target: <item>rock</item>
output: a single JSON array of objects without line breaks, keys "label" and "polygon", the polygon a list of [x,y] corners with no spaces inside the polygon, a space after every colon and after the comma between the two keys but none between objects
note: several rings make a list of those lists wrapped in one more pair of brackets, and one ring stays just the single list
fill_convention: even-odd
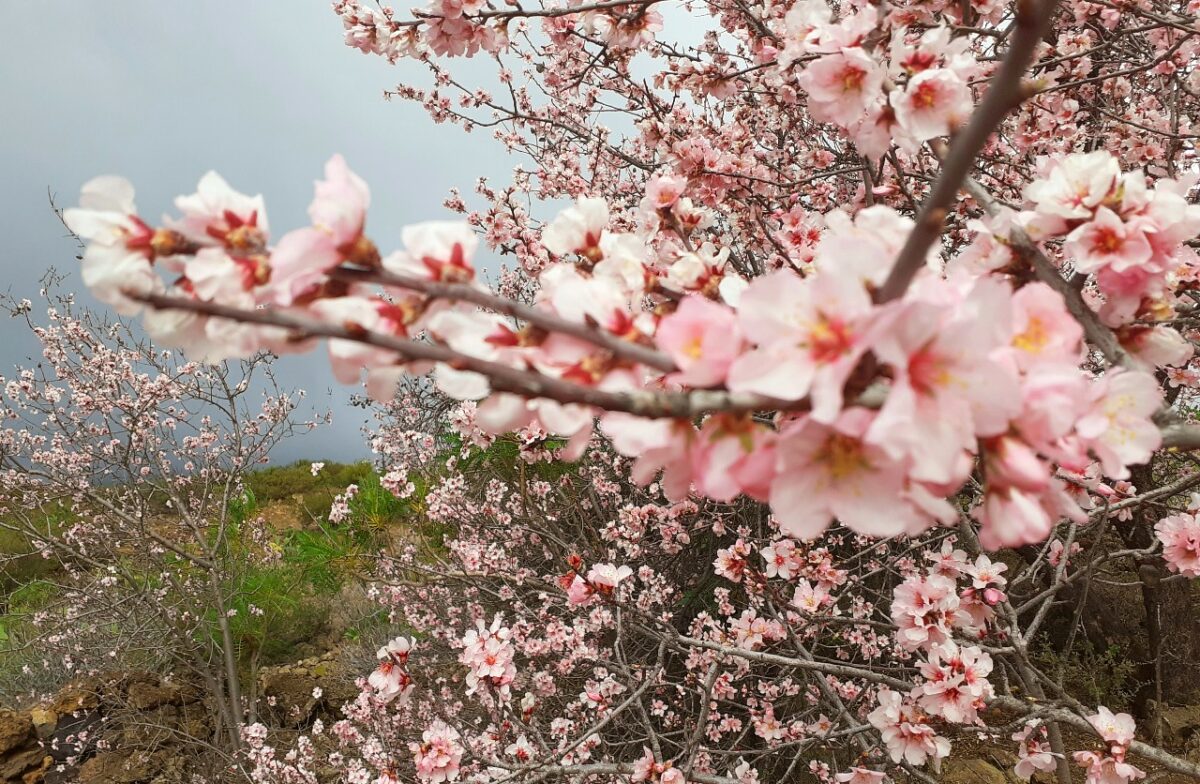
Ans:
[{"label": "rock", "polygon": [[188,737],[200,739],[208,739],[212,733],[211,723],[208,715],[201,711],[194,709],[190,711],[185,710],[179,718],[178,730]]},{"label": "rock", "polygon": [[988,761],[981,759],[956,759],[952,758],[945,761],[939,781],[943,784],[1010,784],[1005,773]]},{"label": "rock", "polygon": [[145,751],[106,751],[99,754],[84,763],[79,772],[78,778],[79,784],[144,784],[154,777],[162,767],[164,759]]},{"label": "rock", "polygon": [[[318,715],[335,717],[340,706],[356,697],[359,692],[352,679],[335,667],[327,664],[320,668],[322,675],[318,675],[304,667],[293,666],[286,669],[282,668],[266,673],[261,680],[263,696],[274,700],[274,705],[267,710],[275,724],[282,727],[297,728],[308,726]],[[313,697],[315,689],[320,689],[320,697]]]},{"label": "rock", "polygon": [[162,768],[151,781],[150,784],[177,784],[184,781],[195,780],[195,777],[188,777],[186,758],[178,756],[173,756],[165,760]]},{"label": "rock", "polygon": [[1171,744],[1183,745],[1194,735],[1200,733],[1200,705],[1179,707],[1168,707],[1163,709],[1161,715],[1163,734],[1165,740]]},{"label": "rock", "polygon": [[178,727],[178,709],[171,705],[164,705],[154,710],[142,712],[132,718],[132,721],[124,722],[113,742],[113,748],[126,750],[139,749],[157,749],[172,739]]},{"label": "rock", "polygon": [[1184,758],[1190,762],[1200,764],[1200,732],[1193,735],[1186,745],[1183,754]]},{"label": "rock", "polygon": [[30,710],[29,715],[38,738],[43,740],[51,736],[56,730],[59,717],[54,711],[42,706],[36,706]]},{"label": "rock", "polygon": [[6,781],[19,779],[25,773],[31,770],[42,766],[45,753],[40,747],[34,747],[12,753],[0,760],[0,781]]},{"label": "rock", "polygon": [[60,717],[79,712],[84,712],[96,709],[100,704],[100,688],[97,688],[98,684],[84,681],[72,683],[62,689],[47,703],[43,707],[55,713]]},{"label": "rock", "polygon": [[27,714],[9,710],[0,710],[0,756],[22,745],[27,740],[33,729],[33,724]]},{"label": "rock", "polygon": [[170,704],[177,704],[182,701],[179,688],[175,687],[140,681],[130,684],[127,693],[127,698],[130,706],[137,710],[147,710]]},{"label": "rock", "polygon": [[23,784],[40,784],[44,781],[45,773],[53,763],[52,758],[48,756],[44,757],[40,766],[23,774],[21,780]]}]

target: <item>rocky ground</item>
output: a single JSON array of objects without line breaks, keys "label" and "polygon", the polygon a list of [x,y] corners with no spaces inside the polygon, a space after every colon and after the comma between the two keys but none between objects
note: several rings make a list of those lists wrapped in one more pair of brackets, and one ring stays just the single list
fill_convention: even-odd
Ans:
[{"label": "rocky ground", "polygon": [[[224,763],[219,753],[205,742],[212,734],[210,706],[206,705],[204,691],[193,684],[165,679],[147,672],[89,677],[72,682],[46,701],[24,710],[0,709],[0,783],[9,784],[178,784],[212,780]],[[280,735],[281,745],[319,717],[326,721],[338,719],[340,706],[358,693],[354,676],[337,650],[285,666],[263,669],[257,685],[257,703],[263,707],[260,719]]]},{"label": "rocky ground", "polygon": [[[202,690],[191,684],[176,682],[146,673],[87,678],[74,682],[43,703],[24,710],[0,710],[0,782],[7,784],[186,784],[196,781],[214,781],[223,763],[218,753],[203,742],[212,732]],[[263,670],[258,685],[258,703],[264,707],[260,719],[274,730],[280,746],[286,747],[295,735],[319,717],[326,722],[338,719],[340,706],[358,694],[348,656],[336,651],[289,665]],[[946,784],[1018,784],[1012,769],[1016,759],[1011,745],[959,742],[937,779]],[[1200,706],[1168,707],[1163,712],[1163,734],[1166,745],[1200,762]],[[1189,778],[1161,773],[1152,779],[1158,784],[1184,784]],[[1072,737],[1067,740],[1082,748],[1089,739]],[[1156,766],[1137,760],[1153,776]]]}]

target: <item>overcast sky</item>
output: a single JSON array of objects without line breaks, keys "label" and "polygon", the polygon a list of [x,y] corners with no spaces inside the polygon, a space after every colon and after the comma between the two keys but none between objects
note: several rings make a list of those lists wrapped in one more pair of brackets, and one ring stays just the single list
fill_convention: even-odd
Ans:
[{"label": "overcast sky", "polygon": [[[48,189],[64,207],[75,203],[80,184],[99,174],[123,174],[136,184],[139,211],[154,219],[170,209],[173,196],[192,191],[200,175],[215,168],[239,191],[265,194],[274,236],[304,223],[313,182],[329,155],[340,151],[371,186],[373,202],[368,232],[386,251],[396,245],[402,224],[448,216],[441,204],[450,186],[459,186],[467,196],[481,173],[503,179],[512,164],[485,133],[465,134],[455,127],[433,124],[417,105],[382,100],[382,91],[406,80],[423,82],[423,68],[410,62],[392,66],[381,58],[363,55],[343,45],[340,22],[326,0],[213,0],[165,3],[160,0],[119,0],[46,3],[0,0],[0,287],[35,300],[40,276],[52,266],[70,274],[66,287],[79,289],[74,247],[48,205]],[[283,382],[308,389],[312,401],[335,409],[335,427],[287,446],[276,458],[346,459],[366,454],[359,431],[364,414],[345,405],[354,389],[335,386],[322,354],[281,361]],[[34,348],[0,322],[0,365],[6,374]],[[97,304],[81,292],[82,302]]]}]

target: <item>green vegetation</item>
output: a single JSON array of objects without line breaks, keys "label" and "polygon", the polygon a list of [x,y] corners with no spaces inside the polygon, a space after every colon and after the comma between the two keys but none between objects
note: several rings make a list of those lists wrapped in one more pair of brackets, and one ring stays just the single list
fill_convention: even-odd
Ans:
[{"label": "green vegetation", "polygon": [[[225,548],[240,567],[221,591],[230,599],[231,621],[238,657],[245,667],[287,662],[304,646],[333,634],[356,640],[386,621],[386,614],[369,602],[348,609],[343,594],[349,582],[366,569],[368,560],[409,517],[418,501],[399,500],[384,488],[370,463],[327,463],[314,478],[309,460],[253,472],[246,478],[244,494],[229,501]],[[6,692],[29,679],[18,676],[23,666],[39,662],[34,646],[20,646],[36,634],[29,619],[36,612],[52,611],[61,593],[56,581],[61,564],[40,555],[25,536],[0,528],[0,649],[11,646],[9,653],[0,657],[0,680]],[[333,500],[353,483],[360,489],[350,503],[350,516],[338,524],[327,520]],[[48,529],[73,521],[66,508],[50,510],[43,518]],[[158,585],[159,575],[145,574],[146,586]],[[267,527],[265,540],[255,522],[261,517]]]},{"label": "green vegetation", "polygon": [[1046,672],[1059,672],[1061,667],[1063,689],[1071,696],[1087,705],[1128,705],[1137,687],[1135,679],[1136,667],[1124,646],[1114,644],[1103,650],[1097,650],[1085,641],[1079,641],[1065,657],[1046,643],[1032,652],[1035,663]]},{"label": "green vegetation", "polygon": [[376,477],[372,465],[365,461],[347,464],[327,463],[314,478],[311,469],[311,461],[298,461],[289,465],[272,467],[251,473],[246,480],[247,488],[258,503],[283,502],[294,504],[305,514],[317,519],[326,519],[335,497],[351,484],[363,485],[368,479]]},{"label": "green vegetation", "polygon": [[[229,512],[233,530],[242,531],[246,522],[258,516],[268,504],[291,505],[303,522],[302,527],[273,532],[271,544],[275,558],[246,558],[246,568],[225,590],[236,612],[231,621],[240,660],[270,665],[292,658],[297,647],[327,632],[335,600],[346,584],[368,566],[368,558],[382,547],[388,530],[402,523],[411,507],[385,490],[369,463],[327,464],[314,478],[308,461],[290,465],[266,469],[248,476],[244,495],[230,503]],[[350,516],[339,524],[327,521],[332,500],[352,483],[360,488],[350,503]],[[234,540],[231,547],[249,547],[249,543]],[[363,615],[379,615],[372,608]],[[354,627],[356,635],[361,632],[361,623]]]},{"label": "green vegetation", "polygon": [[[230,621],[238,659],[244,668],[282,663],[313,652],[305,648],[330,644],[338,639],[368,639],[388,623],[386,612],[354,593],[352,582],[369,568],[371,558],[391,539],[419,536],[431,551],[440,551],[450,530],[421,519],[426,488],[420,478],[410,498],[401,500],[384,488],[371,463],[326,463],[315,477],[308,460],[253,471],[246,478],[243,493],[228,503],[226,536],[220,543],[236,568],[221,589],[229,601]],[[26,538],[0,528],[0,649],[10,648],[0,659],[0,682],[5,692],[36,682],[19,674],[24,666],[40,667],[36,646],[21,646],[36,636],[30,618],[36,612],[57,612],[61,564],[41,557]],[[557,481],[576,467],[565,463],[524,463],[514,440],[501,439],[486,449],[472,449],[457,462],[461,471],[499,473],[518,483],[535,479]],[[358,486],[345,521],[329,522],[330,505],[351,484]],[[66,507],[47,510],[43,522],[51,530],[75,521]],[[140,574],[146,589],[161,588],[160,574]],[[218,634],[214,608],[204,634]],[[450,442],[447,451],[460,454],[461,444]],[[184,574],[189,567],[180,560],[174,565]],[[214,525],[211,543],[219,533]],[[165,504],[160,513],[171,515]]]}]

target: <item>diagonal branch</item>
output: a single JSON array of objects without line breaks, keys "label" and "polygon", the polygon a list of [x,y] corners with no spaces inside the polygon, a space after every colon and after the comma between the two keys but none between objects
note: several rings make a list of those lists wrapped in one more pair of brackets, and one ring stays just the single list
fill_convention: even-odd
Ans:
[{"label": "diagonal branch", "polygon": [[643,364],[664,372],[673,372],[678,369],[668,355],[652,347],[635,343],[600,329],[592,329],[588,325],[570,321],[548,311],[503,298],[485,289],[464,283],[448,283],[431,281],[413,276],[396,274],[382,270],[363,270],[341,267],[332,271],[332,277],[353,282],[368,282],[408,289],[439,299],[468,302],[529,323],[551,332],[570,336],[607,350],[615,356]]},{"label": "diagonal branch", "polygon": [[401,361],[423,361],[444,363],[456,369],[479,373],[487,378],[493,391],[512,393],[528,398],[547,398],[563,403],[579,404],[650,418],[670,418],[691,419],[709,412],[749,413],[766,410],[806,410],[809,400],[789,401],[758,395],[717,390],[694,390],[687,392],[636,390],[614,392],[580,384],[464,354],[443,345],[394,337],[352,326],[333,325],[270,309],[247,310],[192,299],[155,294],[141,295],[130,293],[130,297],[155,308],[183,310],[238,322],[283,327],[302,337],[320,337],[354,342],[393,351]]},{"label": "diagonal branch", "polygon": [[1000,67],[991,79],[987,92],[965,127],[954,135],[940,175],[919,211],[914,229],[909,235],[888,277],[877,293],[877,302],[884,303],[901,297],[925,262],[928,251],[941,234],[948,211],[952,207],[958,192],[991,134],[1011,111],[1030,95],[1022,80],[1044,35],[1049,28],[1057,6],[1056,0],[1018,0],[1015,30],[1010,47]]},{"label": "diagonal branch", "polygon": [[[1054,264],[1028,235],[1018,226],[1014,225],[1010,233],[1010,242],[1031,264],[1037,277],[1062,296],[1071,315],[1082,327],[1089,342],[1096,346],[1111,364],[1130,365],[1130,359],[1112,331],[1100,321],[1099,317],[1084,300],[1079,290],[1063,277]],[[964,181],[964,188],[987,213],[994,216],[1000,212],[1002,206],[983,185],[968,177]]]}]

